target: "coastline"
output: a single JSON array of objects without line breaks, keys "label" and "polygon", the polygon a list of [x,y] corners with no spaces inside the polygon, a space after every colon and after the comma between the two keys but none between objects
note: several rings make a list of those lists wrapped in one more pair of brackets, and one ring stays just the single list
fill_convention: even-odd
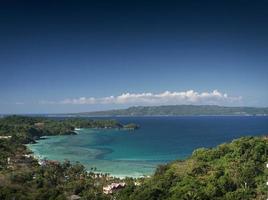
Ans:
[{"label": "coastline", "polygon": [[[122,119],[124,123],[134,122],[143,126],[136,133],[130,134],[121,129],[103,129],[97,128],[89,129],[97,133],[95,134],[83,134],[84,129],[80,130],[78,135],[70,135],[68,138],[56,145],[52,145],[52,150],[55,146],[55,152],[49,152],[56,154],[60,153],[60,159],[53,155],[47,159],[53,159],[63,160],[64,153],[66,158],[73,161],[77,160],[89,169],[96,166],[99,172],[108,172],[112,175],[119,176],[125,175],[134,177],[152,174],[154,170],[159,164],[163,164],[173,160],[181,159],[185,159],[190,156],[193,150],[202,147],[214,147],[222,143],[231,141],[232,139],[248,135],[260,135],[267,131],[267,117],[237,117],[231,118],[227,117],[213,118],[204,117],[188,118],[180,118],[176,119],[172,117],[168,118],[160,119],[152,118]],[[102,152],[100,148],[104,147],[116,151],[103,156],[98,157]],[[38,156],[42,158],[46,157],[46,152],[45,154],[41,151]],[[64,147],[68,150],[64,152],[61,149],[56,149],[60,146]],[[75,142],[78,149],[71,148]],[[52,136],[56,139],[57,137],[64,138],[68,136]],[[42,141],[36,141],[39,143],[48,142],[46,140]],[[160,161],[157,163],[153,163],[155,159]],[[46,150],[43,145],[41,149]],[[137,176],[134,172],[139,172]],[[152,164],[148,167],[147,163]],[[206,127],[210,127],[209,131]]]},{"label": "coastline", "polygon": [[[72,163],[76,163],[77,161],[71,158],[65,157],[67,158],[58,157],[57,153],[53,154],[53,158],[51,158],[51,153],[46,154],[46,153],[41,152],[35,147],[42,143],[58,142],[62,139],[71,137],[75,137],[79,136],[83,137],[83,131],[87,131],[88,132],[84,135],[89,135],[91,131],[91,133],[95,133],[95,131],[127,131],[130,129],[115,129],[95,128],[81,128],[81,129],[74,131],[78,134],[72,135],[74,134],[61,135],[45,136],[39,137],[41,138],[36,139],[34,143],[30,143],[26,144],[25,145],[29,151],[30,151],[33,158],[37,160],[40,165],[41,165],[43,160],[50,161],[57,161],[61,163],[65,161],[65,160],[69,160]],[[95,168],[94,160],[93,162],[92,160],[92,165],[85,164],[81,162],[78,161],[80,163],[86,168],[88,172],[92,172],[96,174],[102,174],[102,175],[106,174],[110,177],[123,179],[127,177],[132,178],[140,178],[147,177],[153,173],[148,174],[147,172],[146,174],[135,171],[130,173],[119,173],[125,170],[119,170],[120,172],[115,172],[115,173],[108,171],[110,170],[105,170],[99,169],[97,166],[95,171],[90,170],[91,168]],[[126,164],[119,161],[107,161],[104,159],[104,155],[111,153],[113,151],[107,151],[102,148],[98,147],[99,148],[91,148],[87,147],[88,151],[98,151],[98,155],[94,155],[95,158],[98,163],[102,161],[105,163],[106,162],[111,162],[118,163],[120,169],[123,165],[124,167],[122,168],[126,168]],[[96,133],[96,136],[100,134],[102,133]],[[40,148],[44,151],[45,148]],[[58,152],[57,150],[54,152]],[[103,164],[101,163],[101,165],[105,165]]]},{"label": "coastline", "polygon": [[[83,163],[79,163],[82,164],[87,170],[85,170],[89,173],[93,173],[100,176],[104,176],[104,175],[108,177],[109,178],[120,178],[118,179],[132,178],[136,179],[137,178],[144,178],[149,177],[153,174],[149,175],[148,175],[136,172],[129,174],[112,173],[105,171],[97,170],[99,169],[93,170],[88,170],[85,165]],[[56,161],[62,163],[65,161],[59,160],[47,159],[47,157],[42,155],[43,154],[38,153],[37,151],[32,149],[29,145],[32,145],[30,144],[26,144],[27,149],[31,152],[30,155],[37,161],[39,165],[42,165],[44,161],[52,161],[50,162]],[[72,163],[76,163],[76,161],[71,161],[67,159],[65,159]]]}]

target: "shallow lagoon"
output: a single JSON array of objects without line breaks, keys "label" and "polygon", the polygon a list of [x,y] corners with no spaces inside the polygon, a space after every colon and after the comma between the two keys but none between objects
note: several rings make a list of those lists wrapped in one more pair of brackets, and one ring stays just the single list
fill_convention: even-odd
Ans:
[{"label": "shallow lagoon", "polygon": [[123,123],[128,123],[133,122],[140,125],[140,129],[134,131],[120,130],[82,129],[81,128],[78,135],[58,136],[50,136],[43,140],[39,140],[38,143],[28,145],[38,157],[62,161],[67,159],[73,162],[79,161],[89,170],[95,167],[101,172],[106,172],[119,177],[127,176],[138,177],[144,175],[151,175],[154,171],[157,165],[177,159],[183,159],[190,155],[195,148],[202,147],[213,147],[220,144],[242,136],[253,135],[263,135],[268,132],[268,117],[233,117],[227,116],[215,117],[209,117],[201,116],[199,117],[117,117],[116,119]]}]

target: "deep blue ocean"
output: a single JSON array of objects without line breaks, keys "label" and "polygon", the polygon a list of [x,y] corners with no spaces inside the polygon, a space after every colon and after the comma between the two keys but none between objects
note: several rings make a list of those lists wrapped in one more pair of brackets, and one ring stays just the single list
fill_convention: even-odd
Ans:
[{"label": "deep blue ocean", "polygon": [[151,175],[154,171],[157,165],[165,163],[174,160],[187,158],[196,148],[205,147],[214,147],[222,143],[229,142],[242,136],[268,135],[268,116],[242,116],[199,116],[197,117],[118,117],[114,118],[123,123],[135,123],[140,125],[140,129],[133,131],[90,129],[84,129],[80,130],[78,135],[60,136],[51,136],[44,140],[39,140],[37,144],[32,144],[28,145],[38,157],[61,161],[67,159],[73,162],[80,161],[89,171],[92,167],[96,167],[98,172],[106,172],[119,177],[129,176],[136,177],[147,175]]}]

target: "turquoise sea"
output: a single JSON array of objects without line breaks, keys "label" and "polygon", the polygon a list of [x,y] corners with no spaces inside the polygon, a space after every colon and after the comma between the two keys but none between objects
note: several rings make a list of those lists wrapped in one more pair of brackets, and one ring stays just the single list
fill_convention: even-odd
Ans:
[{"label": "turquoise sea", "polygon": [[58,136],[50,136],[43,140],[39,140],[38,143],[28,145],[35,155],[41,158],[63,161],[67,159],[73,162],[79,161],[89,170],[96,167],[99,172],[106,172],[112,175],[120,177],[128,176],[137,177],[145,175],[151,175],[154,171],[157,165],[177,159],[185,159],[190,155],[194,149],[201,147],[213,147],[219,144],[244,136],[264,135],[268,133],[268,116],[262,116],[255,117],[251,116],[240,117],[236,116],[200,116],[198,117],[116,117],[117,120],[123,123],[127,123],[134,122],[142,127],[138,130],[133,131],[90,129],[84,129],[80,130],[78,135]]}]

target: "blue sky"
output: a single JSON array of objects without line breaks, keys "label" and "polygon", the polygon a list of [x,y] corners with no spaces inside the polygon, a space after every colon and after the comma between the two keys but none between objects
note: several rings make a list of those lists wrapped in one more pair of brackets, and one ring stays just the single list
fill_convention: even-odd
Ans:
[{"label": "blue sky", "polygon": [[268,4],[264,1],[205,1],[201,4],[197,1],[137,1],[133,2],[119,1],[64,1],[55,3],[48,1],[42,3],[30,0],[25,3],[4,1],[0,7],[0,24],[1,28],[0,37],[0,113],[51,113],[74,112],[120,108],[136,105],[191,104],[215,104],[233,106],[268,106],[268,55],[268,29],[267,25],[268,15]]}]

